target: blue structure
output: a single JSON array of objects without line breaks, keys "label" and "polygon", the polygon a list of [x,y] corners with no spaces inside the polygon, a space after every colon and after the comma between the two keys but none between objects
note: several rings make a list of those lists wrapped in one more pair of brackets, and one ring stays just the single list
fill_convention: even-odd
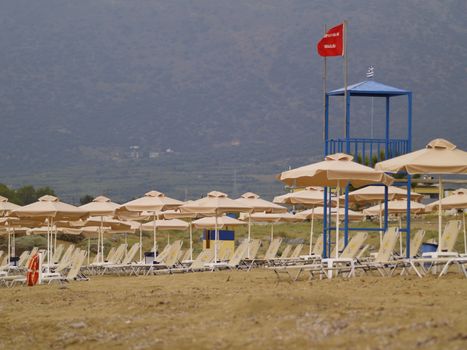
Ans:
[{"label": "blue structure", "polygon": [[[345,96],[344,88],[327,92],[325,98],[324,155],[341,152],[353,155],[356,161],[360,155],[362,160],[369,159],[370,165],[374,167],[373,160],[377,162],[410,152],[412,145],[412,92],[390,86],[374,81],[364,81],[347,87],[345,126],[345,136],[336,139],[329,138],[329,105],[330,97],[337,96]],[[352,97],[372,97],[385,99],[385,137],[381,139],[373,138],[351,138],[350,103]],[[390,137],[390,98],[400,96],[406,96],[408,101],[407,122],[407,137],[403,139],[395,139]],[[331,206],[327,204],[331,198],[331,191],[325,187],[324,196],[325,200],[324,207],[323,241],[324,245],[323,257],[329,257],[332,243],[331,231],[335,229],[331,224]],[[384,218],[384,228],[363,228],[353,229],[348,227],[348,201],[349,185],[345,190],[344,242],[347,246],[349,231],[353,230],[364,231],[386,231],[388,226],[387,203],[388,195],[387,186],[385,191]],[[407,232],[406,238],[407,242],[407,257],[410,257],[410,195],[411,177],[407,174],[407,181],[395,183],[395,185],[407,185],[407,213],[406,228],[399,231]]]}]

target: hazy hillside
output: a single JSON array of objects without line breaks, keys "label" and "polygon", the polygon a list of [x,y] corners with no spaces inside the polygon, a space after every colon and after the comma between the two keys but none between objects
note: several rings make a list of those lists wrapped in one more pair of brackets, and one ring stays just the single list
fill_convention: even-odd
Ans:
[{"label": "hazy hillside", "polygon": [[[465,1],[283,1],[279,0],[249,1],[200,0],[196,1],[127,1],[123,0],[39,1],[14,0],[0,3],[0,112],[1,182],[16,185],[28,184],[53,186],[63,198],[74,198],[85,192],[96,194],[104,191],[122,200],[152,187],[180,196],[189,188],[188,196],[197,196],[215,186],[228,191],[256,190],[268,196],[282,187],[271,176],[289,165],[295,166],[319,156],[322,151],[322,61],[314,51],[325,24],[335,24],[346,18],[349,22],[350,82],[363,81],[368,65],[376,66],[376,80],[414,91],[414,135],[416,148],[435,137],[447,137],[467,149],[465,134],[467,74],[467,6]],[[360,101],[353,105],[354,133],[367,137],[369,101]],[[330,60],[329,88],[337,88],[343,84],[341,58]],[[393,135],[403,135],[405,125],[401,121],[405,102],[394,103]],[[338,100],[334,113],[336,133],[343,124]],[[376,130],[382,117],[380,105],[376,103]]]}]

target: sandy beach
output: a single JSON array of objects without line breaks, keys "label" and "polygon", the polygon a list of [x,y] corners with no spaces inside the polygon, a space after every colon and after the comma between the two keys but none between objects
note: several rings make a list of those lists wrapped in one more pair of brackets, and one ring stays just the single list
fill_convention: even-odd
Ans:
[{"label": "sandy beach", "polygon": [[228,271],[141,277],[94,277],[88,282],[74,282],[70,284],[0,289],[0,349],[20,349],[29,346],[40,348],[94,349],[111,347],[115,349],[297,349],[303,348],[378,349],[465,349],[467,342],[467,287],[466,280],[457,273],[442,279],[407,277],[384,278],[373,276],[360,277],[349,280],[342,279],[289,282],[278,280],[273,272],[262,269],[250,272]]}]

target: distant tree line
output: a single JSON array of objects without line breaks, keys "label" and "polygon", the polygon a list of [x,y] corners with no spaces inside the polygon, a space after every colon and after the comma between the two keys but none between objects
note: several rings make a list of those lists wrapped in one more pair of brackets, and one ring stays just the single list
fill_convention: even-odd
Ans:
[{"label": "distant tree line", "polygon": [[0,195],[7,198],[11,202],[20,205],[26,205],[34,202],[44,195],[55,195],[54,190],[48,186],[36,188],[30,185],[24,186],[17,189],[10,188],[4,184],[0,184]]}]

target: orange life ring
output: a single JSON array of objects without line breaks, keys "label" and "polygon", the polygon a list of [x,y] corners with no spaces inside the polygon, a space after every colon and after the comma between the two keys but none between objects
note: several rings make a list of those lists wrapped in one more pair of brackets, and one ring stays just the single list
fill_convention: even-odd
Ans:
[{"label": "orange life ring", "polygon": [[33,286],[38,283],[39,275],[39,256],[40,255],[36,254],[30,259],[28,266],[27,277],[27,285],[29,286]]}]

